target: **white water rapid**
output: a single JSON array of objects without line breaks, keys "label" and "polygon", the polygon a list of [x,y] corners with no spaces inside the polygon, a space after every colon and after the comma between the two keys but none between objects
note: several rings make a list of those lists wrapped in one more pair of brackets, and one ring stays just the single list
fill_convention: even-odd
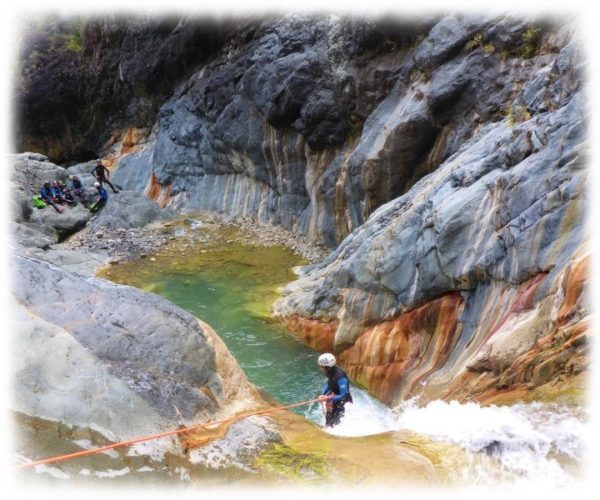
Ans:
[{"label": "white water rapid", "polygon": [[[585,409],[542,403],[523,403],[507,406],[481,406],[476,403],[433,401],[421,406],[415,400],[407,401],[393,410],[380,403],[361,390],[353,390],[354,403],[346,405],[346,415],[340,424],[333,428],[325,428],[326,432],[340,436],[361,436],[386,432],[410,431],[431,441],[456,445],[463,451],[466,458],[462,463],[461,470],[452,471],[452,479],[471,484],[488,484],[498,481],[529,484],[541,482],[558,486],[567,485],[578,479],[577,475],[586,457],[585,443],[591,430],[588,421],[589,415]],[[325,425],[321,407],[314,405],[306,413],[306,417],[320,424]]]}]

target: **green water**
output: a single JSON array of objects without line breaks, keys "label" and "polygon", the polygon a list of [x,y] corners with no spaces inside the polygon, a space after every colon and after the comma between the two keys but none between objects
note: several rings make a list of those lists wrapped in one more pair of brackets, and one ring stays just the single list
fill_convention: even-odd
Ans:
[{"label": "green water", "polygon": [[[295,279],[292,267],[307,263],[283,247],[260,247],[229,241],[237,235],[235,230],[229,229],[210,236],[208,241],[187,246],[181,241],[174,241],[165,249],[152,257],[114,266],[102,271],[100,276],[158,294],[193,314],[211,326],[223,340],[251,381],[260,388],[285,404],[314,397],[319,394],[324,384],[324,378],[316,364],[318,353],[306,347],[269,316],[271,304],[279,297],[278,288]],[[307,409],[299,409],[300,414]]]}]

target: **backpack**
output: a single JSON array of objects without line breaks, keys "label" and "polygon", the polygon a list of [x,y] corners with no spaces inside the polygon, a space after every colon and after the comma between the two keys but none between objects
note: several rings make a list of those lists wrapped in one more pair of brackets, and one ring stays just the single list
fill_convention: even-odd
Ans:
[{"label": "backpack", "polygon": [[34,195],[33,197],[32,195],[32,200],[34,207],[39,208],[37,209],[42,209],[46,207],[46,204],[39,195]]}]

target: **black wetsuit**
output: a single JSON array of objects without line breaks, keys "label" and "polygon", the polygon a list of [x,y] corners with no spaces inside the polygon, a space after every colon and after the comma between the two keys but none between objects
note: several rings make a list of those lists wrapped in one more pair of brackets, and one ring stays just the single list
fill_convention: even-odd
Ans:
[{"label": "black wetsuit", "polygon": [[332,427],[340,423],[341,419],[345,413],[345,404],[352,401],[352,397],[350,393],[349,384],[349,379],[346,373],[337,366],[326,369],[327,383],[323,390],[322,394],[334,394],[334,398],[327,402],[326,411],[326,420],[325,425]]},{"label": "black wetsuit", "polygon": [[118,193],[118,192],[108,178],[107,179],[108,170],[105,166],[101,164],[97,164],[91,172],[91,174],[95,176],[99,183],[102,185],[105,183],[109,185],[114,193]]}]

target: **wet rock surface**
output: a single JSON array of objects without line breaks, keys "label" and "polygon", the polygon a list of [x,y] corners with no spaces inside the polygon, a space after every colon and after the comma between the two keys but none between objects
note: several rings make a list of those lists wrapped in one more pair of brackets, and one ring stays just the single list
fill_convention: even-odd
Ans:
[{"label": "wet rock surface", "polygon": [[[317,349],[334,348],[352,375],[390,402],[415,394],[439,397],[477,398],[490,401],[504,392],[519,394],[562,377],[576,379],[587,351],[586,329],[590,310],[584,287],[571,291],[565,280],[588,261],[586,208],[589,194],[587,190],[585,100],[580,81],[580,58],[568,42],[558,50],[523,64],[545,64],[519,95],[520,115],[515,104],[509,116],[480,126],[472,137],[462,139],[459,149],[404,194],[378,209],[319,264],[301,269],[301,279],[287,286],[284,298],[274,308],[283,321]],[[403,123],[421,109],[421,101],[411,101],[411,106],[393,118]],[[554,105],[542,106],[541,97],[558,79],[562,83],[552,92]],[[563,35],[558,33],[545,40],[550,46]],[[561,302],[566,295],[577,295],[577,301]],[[573,315],[567,319],[558,311],[569,308]],[[560,340],[565,335],[571,339],[566,344]],[[474,373],[484,373],[476,382]],[[436,86],[435,77],[427,85]]]},{"label": "wet rock surface", "polygon": [[[249,407],[258,408],[264,403],[214,332],[191,315],[158,296],[93,278],[88,278],[34,258],[13,256],[11,291],[17,305],[15,312],[18,326],[13,341],[14,355],[19,360],[14,367],[15,396],[11,408],[28,416],[60,422],[64,425],[95,429],[111,441],[120,440],[213,418],[222,418]],[[180,453],[177,442],[158,444],[173,453]]]}]

